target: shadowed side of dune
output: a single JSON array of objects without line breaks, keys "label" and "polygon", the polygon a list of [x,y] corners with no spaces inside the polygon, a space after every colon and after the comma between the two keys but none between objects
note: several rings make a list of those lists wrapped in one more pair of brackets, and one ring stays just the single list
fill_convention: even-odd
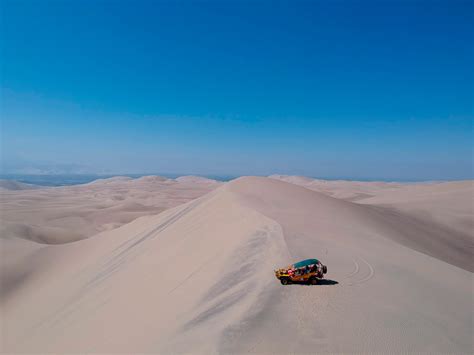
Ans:
[{"label": "shadowed side of dune", "polygon": [[[283,218],[297,220],[301,223],[310,226],[316,213],[319,217],[318,227],[323,224],[334,225],[350,225],[354,223],[371,227],[381,238],[388,238],[403,245],[474,273],[474,237],[434,220],[425,219],[391,208],[380,206],[362,205],[330,197],[321,193],[273,179],[254,177],[247,177],[235,180],[229,187],[245,200],[246,204],[277,220]],[[347,234],[352,234],[348,229]]]},{"label": "shadowed side of dune", "polygon": [[[34,274],[24,280],[2,305],[4,312],[3,335],[5,352],[200,353],[236,353],[255,352],[266,353],[330,352],[391,352],[426,351],[462,352],[471,347],[472,320],[465,311],[472,302],[469,296],[469,281],[472,274],[394,242],[400,233],[406,235],[389,222],[367,207],[340,200],[287,183],[265,178],[246,177],[231,182],[200,198],[152,217],[143,217],[112,231],[104,232],[91,238],[64,245],[47,246],[48,263],[38,263]],[[329,266],[328,279],[338,282],[330,287],[283,287],[274,276],[273,269],[307,257],[319,257]]]},{"label": "shadowed side of dune", "polygon": [[[226,328],[240,321],[251,309],[255,310],[264,299],[265,290],[276,286],[273,277],[269,278],[275,265],[289,260],[281,229],[278,224],[257,212],[240,204],[233,193],[224,188],[209,195],[153,217],[143,218],[118,229],[70,244],[45,247],[54,251],[50,258],[57,267],[38,265],[39,271],[11,296],[5,306],[4,337],[7,351],[78,352],[136,352],[181,350],[202,352],[215,351],[219,338]],[[204,344],[199,341],[204,335],[214,340]]]}]

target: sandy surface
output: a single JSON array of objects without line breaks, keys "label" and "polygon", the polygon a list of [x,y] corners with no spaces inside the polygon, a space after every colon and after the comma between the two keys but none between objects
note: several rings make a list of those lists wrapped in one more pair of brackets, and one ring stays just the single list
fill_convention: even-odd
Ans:
[{"label": "sandy surface", "polygon": [[330,196],[365,205],[381,218],[401,232],[394,236],[395,240],[409,247],[474,272],[474,263],[473,259],[474,251],[474,181],[411,183],[339,181],[328,181],[296,176],[273,175],[271,178],[289,182]]},{"label": "sandy surface", "polygon": [[40,188],[34,185],[29,185],[11,181],[2,185],[4,189],[0,189],[0,201],[1,217],[0,232],[3,237],[18,237],[46,244],[59,244],[83,239],[96,234],[102,231],[116,228],[144,215],[153,215],[191,200],[203,195],[219,186],[220,182],[204,178],[188,177],[181,177],[175,180],[157,176],[146,176],[135,179],[120,176],[106,179],[100,179],[87,184],[61,187],[53,187]]},{"label": "sandy surface", "polygon": [[11,180],[8,180],[0,179],[0,191],[3,190],[8,190],[12,191],[19,190],[25,190],[36,189],[41,188],[41,186],[33,185]]},{"label": "sandy surface", "polygon": [[[407,186],[364,186],[367,196],[354,202],[346,195],[338,198],[291,183],[268,178],[244,177],[227,183],[199,198],[156,215],[142,217],[120,227],[73,243],[48,245],[14,237],[0,240],[24,259],[20,267],[2,268],[2,344],[4,352],[197,353],[454,353],[473,353],[472,233],[454,224],[473,218],[472,205],[464,205],[464,193],[472,200],[472,182],[454,183],[456,188],[446,185],[430,185],[428,191],[412,185],[419,195],[411,191],[403,198],[400,190],[392,194],[389,189]],[[280,285],[273,275],[273,269],[301,259],[317,257],[328,267],[327,281],[315,286]],[[442,241],[447,253],[440,254],[439,245]],[[350,193],[350,188],[346,186],[343,193]]]}]

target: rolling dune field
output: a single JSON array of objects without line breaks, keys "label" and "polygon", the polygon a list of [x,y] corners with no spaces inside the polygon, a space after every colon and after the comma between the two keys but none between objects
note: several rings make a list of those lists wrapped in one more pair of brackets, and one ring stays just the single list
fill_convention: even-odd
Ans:
[{"label": "rolling dune field", "polygon": [[[244,177],[226,183],[192,189],[200,181],[184,179],[197,198],[153,215],[144,215],[120,226],[73,242],[49,244],[13,235],[0,241],[21,264],[2,257],[2,351],[9,353],[354,353],[473,353],[473,286],[472,182],[425,184],[345,183],[321,190],[322,181],[280,178]],[[272,270],[314,256],[328,266],[327,278],[316,285],[280,285]],[[94,191],[103,198],[111,194],[102,187]]]}]

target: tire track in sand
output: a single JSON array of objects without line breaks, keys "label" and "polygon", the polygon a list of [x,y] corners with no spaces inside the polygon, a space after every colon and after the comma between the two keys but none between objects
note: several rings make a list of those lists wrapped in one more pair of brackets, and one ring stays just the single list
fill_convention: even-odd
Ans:
[{"label": "tire track in sand", "polygon": [[[366,282],[373,278],[375,274],[375,271],[372,265],[365,259],[359,256],[358,255],[358,259],[362,262],[363,267],[362,268],[368,270],[368,275],[360,279],[351,280],[348,285],[352,286],[354,285],[358,285]],[[361,263],[360,265],[354,257],[353,261],[355,265],[355,270],[345,278],[352,278],[359,275],[359,270],[360,272],[361,267]]]},{"label": "tire track in sand", "polygon": [[352,259],[352,260],[354,264],[355,268],[354,269],[351,273],[344,277],[347,279],[347,278],[351,278],[353,276],[358,273],[360,267],[358,262],[353,258]]}]

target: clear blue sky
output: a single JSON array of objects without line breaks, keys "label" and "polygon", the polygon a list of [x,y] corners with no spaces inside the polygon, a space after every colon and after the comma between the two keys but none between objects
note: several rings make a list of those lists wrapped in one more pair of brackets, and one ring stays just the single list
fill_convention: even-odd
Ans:
[{"label": "clear blue sky", "polygon": [[99,1],[1,0],[1,75],[2,159],[4,172],[44,172],[181,173],[237,175],[282,173],[327,177],[405,179],[464,179],[473,177],[472,159],[474,80],[474,1],[350,1]]}]

